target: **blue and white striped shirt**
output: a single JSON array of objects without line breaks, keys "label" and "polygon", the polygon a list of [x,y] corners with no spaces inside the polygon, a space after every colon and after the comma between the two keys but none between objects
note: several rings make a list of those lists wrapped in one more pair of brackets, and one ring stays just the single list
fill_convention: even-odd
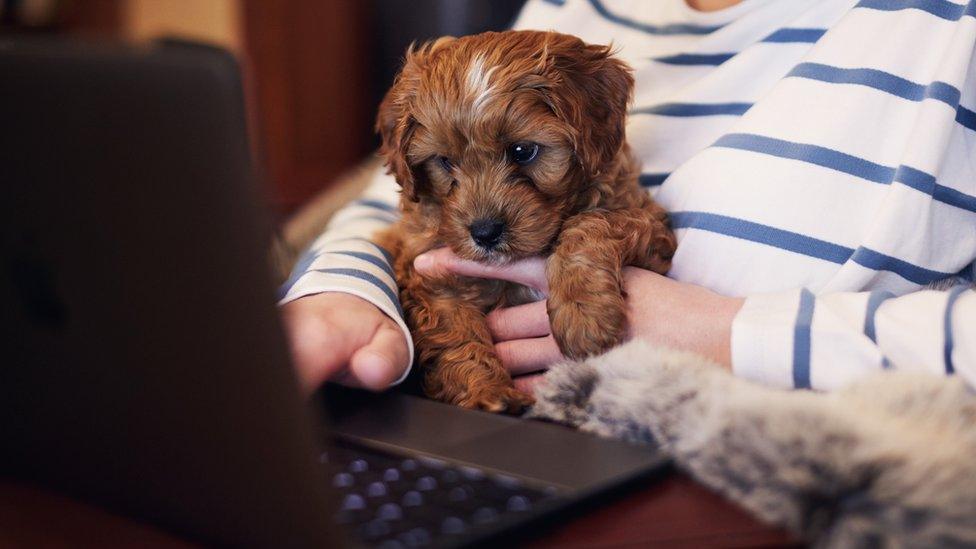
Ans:
[{"label": "blue and white striped shirt", "polygon": [[[635,104],[627,125],[628,140],[643,163],[641,182],[671,214],[679,244],[669,277],[748,299],[732,325],[732,360],[736,374],[779,387],[835,389],[868,372],[889,368],[961,375],[976,387],[976,293],[959,286],[946,291],[924,290],[926,284],[952,277],[973,282],[976,241],[976,0],[965,3],[937,0],[748,0],[718,12],[698,13],[679,0],[529,0],[515,28],[550,29],[618,47],[620,57],[635,67]],[[365,197],[343,210],[300,262],[285,289],[284,301],[326,290],[353,293],[371,301],[397,321],[406,333],[388,261],[367,238],[396,218],[397,187],[391,177],[378,173]]]}]

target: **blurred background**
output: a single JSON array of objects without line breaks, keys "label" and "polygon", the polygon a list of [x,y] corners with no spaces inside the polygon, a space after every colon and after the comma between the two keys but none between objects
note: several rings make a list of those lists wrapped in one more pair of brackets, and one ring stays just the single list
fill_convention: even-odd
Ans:
[{"label": "blurred background", "polygon": [[525,0],[0,0],[0,34],[49,34],[99,40],[149,40],[161,37],[175,37],[219,44],[237,53],[243,67],[256,155],[275,214],[282,220],[371,154],[379,143],[372,130],[376,109],[399,66],[404,51],[410,42],[446,35],[461,35],[508,28]]}]

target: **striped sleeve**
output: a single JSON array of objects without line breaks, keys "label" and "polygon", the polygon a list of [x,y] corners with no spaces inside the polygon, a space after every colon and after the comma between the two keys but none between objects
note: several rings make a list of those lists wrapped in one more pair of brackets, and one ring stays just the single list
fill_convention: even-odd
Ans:
[{"label": "striped sleeve", "polygon": [[976,291],[968,284],[961,284],[945,291],[923,290],[897,297],[885,291],[837,293],[816,296],[807,289],[749,297],[732,324],[732,354],[733,370],[737,375],[768,385],[786,388],[829,390],[839,388],[868,373],[884,369],[896,369],[946,375],[961,375],[970,386],[976,387]]},{"label": "striped sleeve", "polygon": [[[325,292],[340,292],[355,295],[374,305],[396,322],[404,334],[412,365],[414,353],[412,338],[405,322],[398,296],[398,291],[389,253],[370,240],[372,236],[398,219],[398,188],[393,177],[378,169],[364,194],[336,213],[324,232],[301,256],[288,279],[279,290],[279,306],[302,297]],[[402,382],[409,373],[409,369],[394,384]]]}]

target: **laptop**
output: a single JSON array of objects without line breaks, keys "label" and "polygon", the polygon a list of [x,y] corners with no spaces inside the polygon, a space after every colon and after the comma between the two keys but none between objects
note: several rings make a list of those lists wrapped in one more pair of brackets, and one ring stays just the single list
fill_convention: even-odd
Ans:
[{"label": "laptop", "polygon": [[267,255],[271,232],[262,194],[251,167],[239,71],[231,55],[215,48],[175,43],[130,47],[0,38],[0,293],[3,342],[0,351],[0,474],[64,493],[205,544],[256,547],[374,546],[379,547],[446,547],[484,544],[523,534],[593,498],[631,487],[665,469],[668,460],[655,448],[596,438],[558,425],[469,411],[395,391],[373,394],[328,386],[311,400],[301,396],[278,319]]}]

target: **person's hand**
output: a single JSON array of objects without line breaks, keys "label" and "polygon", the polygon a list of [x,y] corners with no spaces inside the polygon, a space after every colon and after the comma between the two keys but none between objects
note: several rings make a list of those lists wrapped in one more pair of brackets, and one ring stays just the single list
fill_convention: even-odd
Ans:
[{"label": "person's hand", "polygon": [[299,298],[282,306],[281,311],[294,363],[303,389],[310,394],[328,379],[349,386],[378,390],[385,389],[402,375],[409,365],[409,352],[404,335],[396,323],[379,309],[365,300],[353,295],[335,292],[327,292]]},{"label": "person's hand", "polygon": [[[692,284],[682,283],[643,269],[628,267],[624,271],[628,310],[628,338],[639,337],[651,343],[694,352],[730,369],[731,362],[731,324],[743,301],[739,298],[729,298]],[[495,342],[496,351],[508,370],[515,376],[540,371],[563,358],[551,334],[545,300],[533,303],[495,310],[488,315],[488,325]],[[506,280],[527,286],[545,294],[547,287],[544,258],[532,258],[501,266],[483,264],[458,258],[448,248],[441,248],[419,256],[413,265],[421,275],[430,275],[447,271],[465,276]],[[535,376],[524,379],[515,377],[520,388],[527,389],[539,379]]]}]

